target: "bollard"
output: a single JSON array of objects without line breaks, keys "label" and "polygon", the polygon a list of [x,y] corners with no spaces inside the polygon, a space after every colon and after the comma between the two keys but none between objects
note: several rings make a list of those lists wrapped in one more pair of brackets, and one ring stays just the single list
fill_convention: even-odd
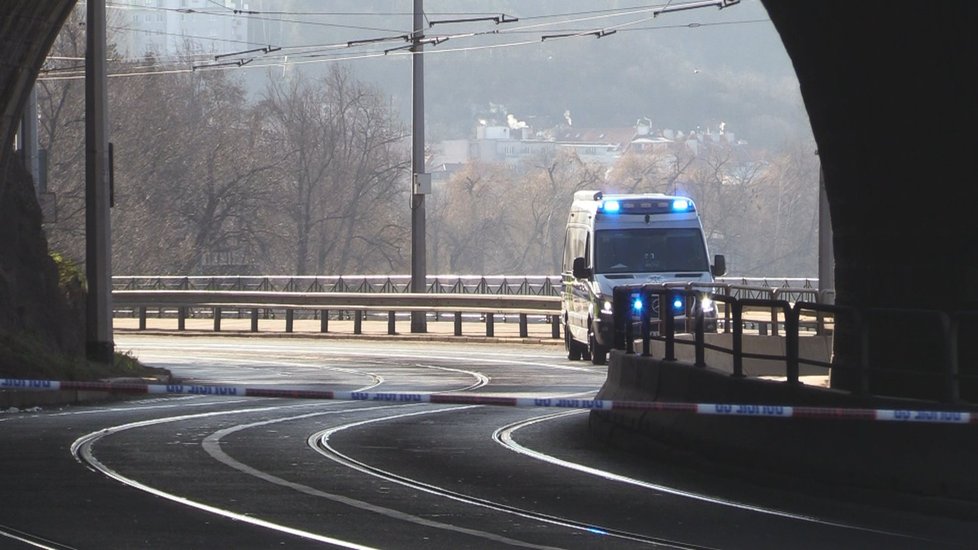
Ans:
[{"label": "bollard", "polygon": [[259,309],[254,307],[251,311],[251,332],[258,332],[259,316]]},{"label": "bollard", "polygon": [[363,311],[357,310],[354,315],[354,334],[358,335],[362,334],[362,327]]},{"label": "bollard", "polygon": [[785,314],[785,338],[786,360],[786,373],[787,383],[792,384],[799,384],[799,336],[798,332],[799,326],[799,315],[797,311],[786,307]]},{"label": "bollard", "polygon": [[395,316],[395,311],[388,311],[388,335],[396,335]]},{"label": "bollard", "polygon": [[294,310],[290,309],[286,309],[286,314],[285,333],[292,333],[294,326]]},{"label": "bollard", "polygon": [[486,337],[494,337],[494,313],[486,313],[485,317],[486,327]]},{"label": "bollard", "polygon": [[178,330],[181,331],[185,330],[186,318],[187,313],[185,307],[178,307]]},{"label": "bollard", "polygon": [[147,311],[145,306],[138,307],[139,321],[139,330],[146,330],[147,326]]},{"label": "bollard", "polygon": [[462,336],[462,316],[461,312],[454,312],[454,336]]},{"label": "bollard", "polygon": [[551,332],[552,338],[557,339],[561,338],[560,329],[560,323],[559,316],[555,315],[550,315],[551,323]]},{"label": "bollard", "polygon": [[329,310],[322,310],[320,318],[320,333],[328,333],[328,326]]},{"label": "bollard", "polygon": [[694,306],[695,310],[694,325],[695,347],[695,366],[701,368],[705,367],[705,316],[698,297]]},{"label": "bollard", "polygon": [[519,333],[521,338],[528,338],[528,325],[527,314],[521,313],[519,316]]},{"label": "bollard", "polygon": [[733,318],[732,322],[733,326],[732,347],[733,359],[733,377],[741,378],[744,377],[743,370],[743,321],[742,323],[743,305],[736,301],[732,306],[732,310]]},{"label": "bollard", "polygon": [[[651,305],[652,301],[650,295],[640,294],[643,303],[643,307],[640,316],[640,325],[642,344],[642,356],[647,357],[651,357]],[[630,326],[633,322],[629,316],[628,322]]]},{"label": "bollard", "polygon": [[668,301],[669,294],[664,293],[659,294],[660,316],[664,314],[664,327],[663,331],[665,339],[664,352],[664,360],[669,361],[676,361],[675,350],[675,320],[673,310]]},{"label": "bollard", "polygon": [[219,333],[221,329],[221,323],[222,311],[220,307],[214,307],[213,311],[214,331]]}]

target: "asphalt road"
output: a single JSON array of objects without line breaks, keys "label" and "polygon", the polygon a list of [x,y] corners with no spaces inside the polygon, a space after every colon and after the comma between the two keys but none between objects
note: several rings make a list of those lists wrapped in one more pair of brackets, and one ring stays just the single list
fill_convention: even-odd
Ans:
[{"label": "asphalt road", "polygon": [[[587,413],[527,408],[297,400],[258,398],[184,396],[140,399],[110,404],[0,414],[0,548],[504,548],[901,548],[972,547],[978,538],[978,523],[950,513],[920,513],[789,482],[777,484],[744,481],[693,469],[675,461],[607,449],[587,433]],[[116,343],[152,365],[167,367],[186,381],[346,390],[465,392],[513,396],[592,396],[604,381],[604,368],[568,360],[553,346],[460,345],[307,340],[119,336]]]}]

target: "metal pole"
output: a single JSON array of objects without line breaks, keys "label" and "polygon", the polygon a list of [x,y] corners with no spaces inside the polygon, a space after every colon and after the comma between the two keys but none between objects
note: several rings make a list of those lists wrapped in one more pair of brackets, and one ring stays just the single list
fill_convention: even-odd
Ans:
[{"label": "metal pole", "polygon": [[31,174],[33,178],[36,194],[39,198],[46,189],[41,187],[44,183],[40,177],[40,172],[38,146],[37,94],[36,86],[32,88],[25,107],[22,122],[20,139],[24,165]]},{"label": "metal pole", "polygon": [[105,0],[89,0],[87,4],[86,36],[87,40],[85,89],[86,96],[86,271],[88,290],[86,306],[86,351],[89,359],[100,363],[110,363],[115,355],[112,330],[111,287],[110,200],[109,177],[106,71],[106,34]]},{"label": "metal pole", "polygon": [[[424,147],[425,143],[423,64],[423,46],[421,41],[424,25],[423,0],[414,0],[413,37],[412,54],[413,64],[413,100],[412,147],[412,183],[411,200],[412,222],[411,259],[411,291],[417,293],[427,292],[426,277],[425,203],[425,196],[420,187],[421,179],[425,171]],[[414,311],[411,315],[411,333],[426,333],[426,311]]]},{"label": "metal pole", "polygon": [[818,264],[819,288],[819,301],[825,303],[834,303],[834,255],[832,229],[828,201],[824,183],[824,173],[820,166],[819,173],[818,249],[819,253]]}]

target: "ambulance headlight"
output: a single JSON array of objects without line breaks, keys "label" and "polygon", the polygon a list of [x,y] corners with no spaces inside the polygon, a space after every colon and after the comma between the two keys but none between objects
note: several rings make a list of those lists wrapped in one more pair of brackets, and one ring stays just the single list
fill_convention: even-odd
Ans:
[{"label": "ambulance headlight", "polygon": [[606,313],[609,314],[613,313],[613,306],[612,302],[608,300],[604,300],[602,303],[602,310],[601,308],[602,313]]},{"label": "ambulance headlight", "polygon": [[707,313],[715,311],[715,304],[711,298],[703,296],[700,300],[700,307],[703,312]]}]

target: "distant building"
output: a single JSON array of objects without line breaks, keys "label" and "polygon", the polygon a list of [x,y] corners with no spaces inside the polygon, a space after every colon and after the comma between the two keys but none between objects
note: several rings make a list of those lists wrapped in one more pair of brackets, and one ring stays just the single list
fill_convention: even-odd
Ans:
[{"label": "distant building", "polygon": [[637,135],[636,127],[618,128],[583,128],[563,127],[554,132],[555,141],[558,148],[573,150],[583,162],[598,164],[611,167],[629,147],[632,141]]},{"label": "distant building", "polygon": [[[521,121],[517,127],[481,122],[476,128],[474,139],[445,140],[434,147],[434,154],[428,166],[452,166],[454,170],[468,162],[503,163],[514,165],[542,154],[553,154],[561,150],[572,150],[583,162],[611,168],[625,154],[655,154],[661,156],[664,163],[673,162],[682,149],[696,156],[716,147],[738,147],[747,144],[737,140],[732,132],[726,132],[722,122],[719,130],[693,131],[686,133],[669,129],[653,130],[651,120],[642,117],[633,127],[579,128],[564,124],[543,130],[532,128]],[[446,179],[452,170],[441,168],[442,179]]]}]

